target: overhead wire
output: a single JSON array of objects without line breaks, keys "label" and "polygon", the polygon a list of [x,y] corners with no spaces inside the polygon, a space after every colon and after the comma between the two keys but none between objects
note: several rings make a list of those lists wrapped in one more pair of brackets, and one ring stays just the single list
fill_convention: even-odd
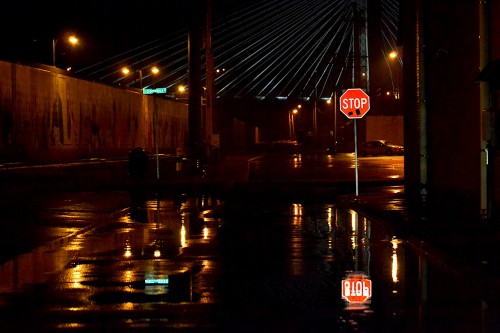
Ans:
[{"label": "overhead wire", "polygon": [[[353,11],[352,0],[258,0],[247,4],[228,14],[214,12],[212,32],[214,61],[216,67],[225,70],[214,78],[217,96],[252,96],[288,98],[295,97],[311,98],[315,93],[324,98],[332,96],[333,90],[343,84],[352,73],[349,69],[352,65],[352,55],[354,42],[352,24]],[[128,79],[120,72],[123,66],[130,66],[133,71],[143,70],[144,86],[161,85],[169,88],[188,81],[187,30],[181,29],[167,35],[103,60],[77,71],[76,74],[112,84],[127,86],[138,86],[138,79]],[[396,49],[399,4],[398,0],[380,0],[382,9],[380,19],[380,36],[384,51]],[[147,70],[154,63],[162,73],[156,77]],[[206,77],[206,65],[202,62],[203,81]],[[402,66],[402,59],[398,54],[398,61]]]}]

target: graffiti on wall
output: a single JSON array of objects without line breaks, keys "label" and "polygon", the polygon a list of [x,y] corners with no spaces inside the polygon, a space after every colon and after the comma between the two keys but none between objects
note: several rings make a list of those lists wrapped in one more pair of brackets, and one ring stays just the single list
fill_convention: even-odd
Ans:
[{"label": "graffiti on wall", "polygon": [[[83,158],[91,156],[118,156],[126,154],[132,149],[139,146],[149,150],[153,150],[153,98],[134,91],[125,90],[79,79],[54,72],[51,68],[42,69],[0,61],[0,158],[8,158],[39,159],[49,155],[53,159],[65,159],[70,156]],[[156,103],[160,133],[159,149],[163,152],[175,152],[180,146],[183,150],[187,131],[187,105],[164,99],[158,97]]]}]

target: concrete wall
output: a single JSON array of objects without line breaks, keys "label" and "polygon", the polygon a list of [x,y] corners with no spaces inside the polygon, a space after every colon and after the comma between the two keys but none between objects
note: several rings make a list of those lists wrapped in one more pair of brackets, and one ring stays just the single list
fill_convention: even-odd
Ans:
[{"label": "concrete wall", "polygon": [[[481,178],[482,167],[481,162],[481,120],[480,86],[476,79],[480,72],[479,7],[480,1],[463,1],[458,5],[456,1],[448,0],[439,1],[421,0],[402,2],[401,39],[403,44],[404,60],[405,140],[405,193],[413,197],[418,197],[421,189],[420,181],[427,177],[425,187],[428,193],[427,202],[440,209],[475,215],[482,213],[481,199],[484,182]],[[493,1],[488,14],[490,18],[489,29],[491,50],[498,50],[499,41],[498,22],[498,3]],[[487,185],[498,188],[498,178],[487,179]],[[490,53],[490,61],[498,57],[498,53]],[[494,148],[490,153],[490,159],[495,160]],[[420,7],[421,20],[416,20]],[[493,173],[499,168],[495,162]],[[420,42],[421,53],[417,52]],[[498,199],[495,204],[498,208]],[[421,34],[417,33],[420,28]]]},{"label": "concrete wall", "polygon": [[139,146],[154,152],[153,119],[155,104],[158,112],[159,153],[174,153],[178,147],[184,150],[187,133],[187,105],[164,99],[160,97],[146,96],[138,91],[125,90],[83,80],[68,76],[63,71],[49,67],[45,68],[36,68],[0,61],[0,161],[22,160],[27,161],[60,161],[93,157],[103,157],[126,156],[132,148]]}]

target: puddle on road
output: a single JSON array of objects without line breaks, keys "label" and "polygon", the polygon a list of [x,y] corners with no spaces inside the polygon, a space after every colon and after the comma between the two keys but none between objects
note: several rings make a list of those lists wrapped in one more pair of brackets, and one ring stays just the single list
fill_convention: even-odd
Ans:
[{"label": "puddle on road", "polygon": [[[448,296],[436,283],[445,279],[442,272],[418,253],[410,250],[406,241],[398,237],[393,228],[378,224],[352,210],[340,209],[333,203],[285,202],[270,198],[222,198],[208,194],[170,198],[151,198],[144,194],[132,193],[130,209],[123,216],[91,230],[51,242],[28,253],[21,254],[0,265],[0,306],[7,306],[16,294],[37,293],[37,285],[50,285],[47,304],[41,301],[40,307],[53,306],[89,310],[108,304],[117,305],[123,310],[159,303],[217,303],[234,304],[236,309],[268,308],[282,312],[309,314],[325,311],[334,321],[329,324],[346,331],[398,332],[405,328],[430,325],[441,318],[453,313],[454,307],[443,308],[440,302]],[[369,301],[359,308],[342,298],[341,282],[349,272],[363,272],[372,282]],[[477,326],[478,318],[470,318],[474,323],[464,327]],[[477,312],[476,302],[466,307]],[[466,319],[455,318],[461,325]]]}]

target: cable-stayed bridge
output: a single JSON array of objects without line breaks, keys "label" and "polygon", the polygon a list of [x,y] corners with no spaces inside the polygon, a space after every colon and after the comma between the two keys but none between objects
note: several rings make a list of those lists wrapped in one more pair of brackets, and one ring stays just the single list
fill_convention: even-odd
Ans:
[{"label": "cable-stayed bridge", "polygon": [[[370,64],[377,63],[377,85],[387,81],[388,89],[395,93],[397,84],[394,72],[403,65],[400,53],[395,59],[389,59],[388,55],[397,49],[397,31],[399,12],[399,0],[258,0],[237,8],[230,14],[213,11],[212,31],[215,77],[215,92],[217,96],[250,97],[261,99],[310,98],[314,96],[325,99],[332,98],[335,89],[349,88],[355,85],[356,70],[366,80],[364,89],[370,87]],[[175,91],[179,85],[188,85],[188,27],[169,33],[159,39],[153,40],[79,70],[75,74],[98,82],[135,88],[157,86],[166,87],[168,91]],[[126,66],[139,75],[123,75],[122,68]],[[204,81],[206,70],[204,55],[202,55],[202,73]],[[160,71],[158,75],[151,74],[150,69],[154,64]]]}]

